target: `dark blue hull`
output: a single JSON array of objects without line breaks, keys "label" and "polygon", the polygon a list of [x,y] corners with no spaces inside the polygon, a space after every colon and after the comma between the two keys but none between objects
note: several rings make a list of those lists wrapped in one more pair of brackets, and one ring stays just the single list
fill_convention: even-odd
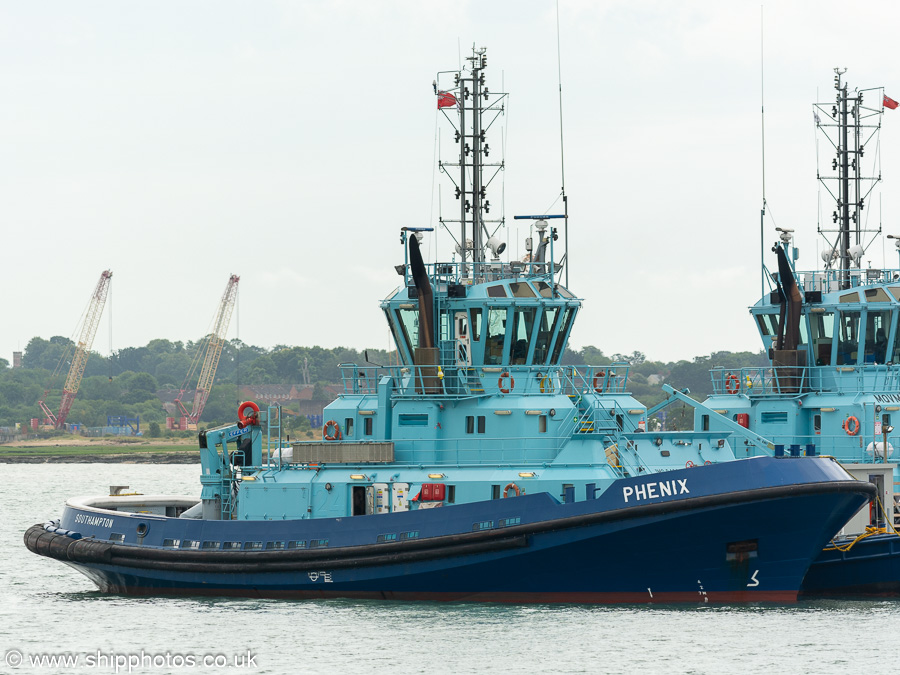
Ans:
[{"label": "dark blue hull", "polygon": [[805,597],[900,597],[900,536],[892,533],[868,536],[854,544],[847,550],[830,549],[822,552],[810,567],[801,588],[801,595]]},{"label": "dark blue hull", "polygon": [[[437,509],[339,519],[290,521],[200,521],[111,512],[111,517],[91,515],[69,505],[58,527],[35,526],[26,533],[26,543],[33,552],[66,562],[91,578],[103,592],[126,594],[187,594],[311,598],[328,597],[511,602],[794,602],[810,563],[839,528],[867,500],[872,488],[864,483],[839,479],[828,460],[777,460],[762,458],[625,480],[596,499],[562,504],[544,493]],[[146,545],[152,533],[156,539],[166,537],[226,540],[252,536],[263,540],[296,537],[325,542],[325,547],[298,550],[222,551],[171,549]],[[666,499],[637,501],[622,498],[631,489],[662,479],[677,481],[679,477],[691,491]],[[150,522],[143,545],[103,541],[93,528],[132,532],[141,522]],[[416,538],[376,544],[378,532],[416,532]],[[829,519],[808,517],[827,512]]]}]

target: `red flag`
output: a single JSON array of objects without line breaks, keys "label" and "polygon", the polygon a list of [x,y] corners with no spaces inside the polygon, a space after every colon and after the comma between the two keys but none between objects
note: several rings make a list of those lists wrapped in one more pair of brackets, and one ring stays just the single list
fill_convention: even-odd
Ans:
[{"label": "red flag", "polygon": [[439,109],[446,107],[451,107],[457,105],[457,100],[455,96],[451,93],[442,91],[437,91],[438,96],[437,107]]},{"label": "red flag", "polygon": [[900,103],[892,99],[885,94],[883,97],[883,106],[890,109],[896,109]]}]

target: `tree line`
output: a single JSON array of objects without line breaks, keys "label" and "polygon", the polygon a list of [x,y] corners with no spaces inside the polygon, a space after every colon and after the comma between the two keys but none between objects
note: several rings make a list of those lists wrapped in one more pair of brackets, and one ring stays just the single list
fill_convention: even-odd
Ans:
[{"label": "tree line", "polygon": [[[91,426],[105,426],[108,415],[140,416],[142,426],[163,425],[167,416],[157,393],[162,390],[192,389],[199,374],[198,366],[191,381],[185,379],[203,345],[203,340],[183,342],[155,338],[142,347],[126,347],[106,356],[93,352],[88,359],[82,384],[67,420]],[[224,343],[216,375],[216,381],[203,414],[202,426],[223,424],[233,420],[239,385],[292,384],[320,385],[315,390],[321,392],[323,384],[340,382],[340,363],[374,364],[386,365],[396,361],[388,351],[373,349],[361,352],[354,349],[278,345],[270,349],[256,347],[235,339]],[[710,368],[716,366],[731,368],[769,365],[764,352],[721,352],[670,363],[649,360],[640,352],[606,355],[598,347],[588,346],[578,350],[566,349],[561,362],[567,365],[607,365],[617,361],[630,363],[628,389],[644,404],[649,406],[663,399],[661,380],[680,388],[688,387],[694,397],[701,398],[711,393]],[[56,336],[49,339],[34,336],[24,349],[22,368],[11,368],[8,360],[0,359],[0,427],[10,427],[43,416],[37,404],[47,391],[46,403],[53,411],[57,410],[74,346],[70,339]]]}]

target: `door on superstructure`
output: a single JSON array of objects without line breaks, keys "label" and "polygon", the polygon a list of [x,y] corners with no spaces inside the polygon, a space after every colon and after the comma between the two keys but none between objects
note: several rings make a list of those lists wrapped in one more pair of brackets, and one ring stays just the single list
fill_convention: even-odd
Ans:
[{"label": "door on superstructure", "polygon": [[456,365],[459,367],[466,367],[471,365],[471,344],[470,339],[468,315],[466,311],[457,311],[455,315],[456,358]]}]

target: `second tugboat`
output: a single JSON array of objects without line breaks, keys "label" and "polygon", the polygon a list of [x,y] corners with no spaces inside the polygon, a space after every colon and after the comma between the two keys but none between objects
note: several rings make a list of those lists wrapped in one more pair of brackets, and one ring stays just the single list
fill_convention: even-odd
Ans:
[{"label": "second tugboat", "polygon": [[[418,244],[428,229],[403,228],[404,262],[396,268],[404,283],[380,304],[396,343],[399,365],[384,367],[342,365],[344,393],[327,408],[323,439],[281,449],[277,409],[241,404],[238,423],[200,433],[202,493],[197,497],[118,495],[69,499],[60,519],[28,529],[24,541],[33,552],[67,563],[92,579],[103,592],[130,594],[183,594],[522,602],[693,602],[794,601],[810,562],[846,520],[867,502],[875,487],[854,479],[834,460],[820,457],[735,459],[734,446],[763,448],[769,441],[724,417],[717,431],[646,432],[649,411],[627,392],[628,365],[573,368],[559,364],[582,303],[561,282],[561,267],[554,256],[557,231],[546,223],[555,216],[534,218],[526,260],[503,262],[502,222],[488,222],[485,172],[503,167],[486,163],[488,119],[503,114],[505,97],[484,87],[485,50],[476,50],[446,88],[434,87],[438,106],[456,128],[460,160],[441,169],[459,179],[458,260],[425,264]],[[669,389],[673,401],[686,398]]]},{"label": "second tugboat", "polygon": [[[818,229],[823,238],[823,269],[798,271],[795,266],[799,251],[793,245],[793,229],[778,228],[779,240],[772,249],[777,258],[777,271],[765,271],[771,290],[750,309],[770,358],[771,366],[712,370],[713,393],[705,405],[775,442],[775,447],[747,446],[738,455],[828,454],[837,458],[849,472],[877,488],[869,507],[857,514],[812,565],[802,587],[803,596],[900,596],[900,539],[895,528],[896,511],[895,487],[900,479],[895,451],[900,405],[900,269],[874,269],[864,261],[867,250],[881,237],[881,226],[871,226],[865,206],[874,202],[873,193],[881,179],[878,139],[884,110],[899,107],[880,88],[851,91],[843,79],[844,69],[835,69],[836,100],[813,105],[815,126],[833,152],[824,155],[827,165],[818,169],[818,180],[835,201],[833,217]],[[720,418],[695,411],[697,428],[716,428]],[[900,237],[887,235],[897,243],[900,252]]]}]

